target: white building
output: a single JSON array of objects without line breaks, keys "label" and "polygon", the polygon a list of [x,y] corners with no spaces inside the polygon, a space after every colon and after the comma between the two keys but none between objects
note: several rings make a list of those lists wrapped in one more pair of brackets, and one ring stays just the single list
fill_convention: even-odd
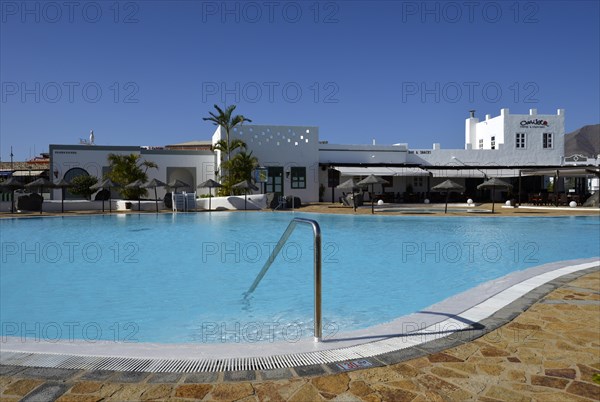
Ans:
[{"label": "white building", "polygon": [[[230,134],[231,139],[241,139],[263,167],[268,168],[268,179],[264,186],[266,192],[272,192],[285,195],[294,195],[304,201],[318,201],[319,179],[318,175],[319,159],[319,131],[317,127],[307,126],[280,126],[245,125],[234,128]],[[225,134],[219,126],[212,137],[214,144],[224,138]],[[220,153],[217,151],[217,160],[220,161]]]},{"label": "white building", "polygon": [[[372,174],[385,178],[390,183],[382,188],[375,188],[389,201],[408,201],[402,195],[412,195],[410,201],[418,201],[429,195],[430,188],[449,177],[467,187],[464,194],[477,197],[482,194],[475,189],[486,177],[516,178],[525,169],[556,169],[569,165],[598,166],[598,160],[580,159],[574,161],[564,156],[565,110],[559,108],[556,114],[538,114],[536,109],[531,109],[528,114],[510,114],[509,109],[501,109],[499,117],[487,116],[481,121],[471,112],[465,123],[465,149],[442,149],[439,144],[433,144],[432,149],[410,149],[408,144],[381,145],[371,144],[363,145],[331,144],[320,139],[318,127],[306,126],[244,125],[236,127],[230,134],[231,139],[242,139],[263,168],[268,168],[268,179],[261,190],[282,195],[300,197],[303,202],[336,200],[341,193],[334,186],[350,177],[360,178]],[[219,169],[220,156],[218,151],[200,150],[153,150],[140,147],[127,147],[76,145],[50,145],[50,168],[56,180],[63,178],[68,180],[84,171],[99,178],[106,172],[108,153],[136,153],[159,165],[159,170],[148,170],[149,179],[156,178],[166,182],[178,179],[190,184],[188,191],[193,191],[200,182],[215,177]],[[527,177],[522,179],[526,191],[542,191],[549,180],[542,177]],[[212,136],[212,144],[223,138],[224,134],[219,126]]]},{"label": "white building", "polygon": [[[141,160],[152,161],[158,165],[158,169],[149,169],[147,173],[149,180],[157,179],[167,183],[179,179],[190,186],[179,189],[183,191],[194,192],[198,184],[204,181],[215,177],[216,163],[215,155],[212,151],[194,150],[175,150],[153,149],[137,146],[108,146],[86,145],[57,145],[51,144],[49,148],[50,160],[50,173],[54,182],[63,179],[70,181],[73,177],[84,174],[94,176],[101,180],[103,175],[109,170],[107,155],[112,154],[128,155],[132,154],[141,155]],[[52,199],[61,199],[61,189],[54,189]],[[157,188],[159,197],[163,197],[167,190],[163,188]]]}]

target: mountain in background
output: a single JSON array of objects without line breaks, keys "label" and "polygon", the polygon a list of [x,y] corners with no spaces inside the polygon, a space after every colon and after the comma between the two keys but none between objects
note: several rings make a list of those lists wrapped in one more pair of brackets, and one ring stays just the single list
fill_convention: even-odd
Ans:
[{"label": "mountain in background", "polygon": [[565,157],[573,156],[577,154],[595,158],[600,154],[600,124],[594,125],[587,125],[583,127],[565,135]]}]

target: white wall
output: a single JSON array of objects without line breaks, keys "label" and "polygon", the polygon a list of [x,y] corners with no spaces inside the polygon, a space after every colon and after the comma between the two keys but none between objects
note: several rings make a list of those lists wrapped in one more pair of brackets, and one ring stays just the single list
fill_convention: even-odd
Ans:
[{"label": "white wall", "polygon": [[[140,153],[140,147],[130,146],[115,146],[111,147],[84,145],[60,145],[50,144],[49,148],[50,158],[50,164],[49,168],[52,181],[56,182],[62,179],[67,171],[73,168],[81,168],[87,171],[89,175],[96,177],[101,181],[103,168],[108,166],[107,155],[111,153],[124,155]],[[52,199],[61,199],[61,189],[54,189],[52,192]]]},{"label": "white wall", "polygon": [[380,163],[395,164],[402,164],[406,163],[407,155],[407,147],[404,145],[365,145],[319,144],[319,163],[324,164],[347,163],[366,164]]},{"label": "white wall", "polygon": [[[142,155],[144,159],[154,162],[158,165],[158,169],[149,169],[147,173],[148,175],[148,180],[157,179],[167,183],[178,178],[191,185],[190,188],[182,189],[191,192],[195,191],[199,194],[208,194],[209,189],[200,189],[196,188],[197,185],[209,179],[215,179],[216,161],[214,153],[210,151],[159,150],[142,150]],[[167,190],[166,188],[157,188],[158,197],[163,197]],[[154,198],[154,192],[151,188],[148,193]],[[186,173],[191,170],[191,179]]]},{"label": "white wall", "polygon": [[[108,166],[107,158],[110,153],[123,155],[136,154],[142,155],[142,159],[154,162],[158,165],[158,169],[149,169],[147,172],[149,181],[155,178],[164,182],[168,182],[178,177],[176,169],[179,168],[191,171],[192,181],[187,191],[196,191],[200,194],[208,191],[203,189],[195,189],[198,184],[210,178],[214,178],[215,162],[215,155],[210,151],[153,150],[148,150],[133,146],[100,146],[78,145],[60,145],[50,144],[50,170],[53,182],[60,180],[68,170],[74,167],[83,168],[92,176],[102,179],[102,168]],[[55,189],[52,194],[53,199],[61,199],[61,189]],[[166,192],[166,188],[157,188],[158,197],[162,198]],[[149,189],[149,196],[154,197],[154,191]],[[174,171],[169,178],[167,174],[169,170]]]},{"label": "white wall", "polygon": [[[564,122],[565,114],[563,109],[559,109],[556,115],[538,114],[536,110],[531,110],[529,114],[510,114],[508,109],[502,109],[501,115],[475,124],[475,132],[468,132],[472,128],[474,119],[468,118],[465,124],[466,133],[465,138],[470,137],[475,142],[465,144],[465,149],[438,149],[422,150],[412,149],[408,151],[407,163],[411,163],[438,166],[463,166],[463,161],[465,165],[488,166],[561,166],[564,150]],[[542,146],[543,133],[553,133],[553,148],[545,150]],[[526,133],[526,145],[524,149],[515,147],[515,133]],[[490,140],[492,136],[496,136],[496,149],[490,149]],[[529,121],[540,120],[548,124],[521,124]],[[484,139],[484,149],[477,149],[479,139]],[[468,149],[470,144],[473,149]]]},{"label": "white wall", "polygon": [[[300,197],[303,202],[311,202],[318,201],[318,192],[319,134],[318,127],[308,126],[244,125],[235,128],[230,135],[232,139],[237,138],[243,140],[247,145],[248,149],[258,160],[260,165],[266,167],[279,166],[284,168],[284,195]],[[306,167],[306,189],[291,189],[291,179],[285,176],[285,172],[289,172],[291,167]],[[219,128],[213,136],[213,143],[226,135]]]}]

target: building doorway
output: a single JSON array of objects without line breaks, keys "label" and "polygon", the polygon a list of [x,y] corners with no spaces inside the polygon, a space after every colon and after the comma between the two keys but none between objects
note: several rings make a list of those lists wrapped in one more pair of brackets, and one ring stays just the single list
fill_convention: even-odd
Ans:
[{"label": "building doorway", "polygon": [[284,196],[283,175],[283,167],[268,167],[268,176],[266,184],[266,192],[275,193],[276,197]]}]

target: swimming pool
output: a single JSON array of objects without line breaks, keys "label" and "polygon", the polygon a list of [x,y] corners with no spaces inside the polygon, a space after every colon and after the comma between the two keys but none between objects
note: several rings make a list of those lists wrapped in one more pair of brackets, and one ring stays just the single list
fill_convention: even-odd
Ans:
[{"label": "swimming pool", "polygon": [[324,337],[389,321],[424,308],[480,284],[512,272],[554,261],[599,256],[600,222],[598,217],[555,217],[551,218],[359,216],[288,213],[237,212],[204,214],[114,215],[2,220],[2,267],[0,273],[0,312],[3,336],[49,341],[75,339],[132,342],[188,343],[257,342],[312,337],[313,276],[312,265],[312,234],[308,228],[297,229],[251,298],[245,300],[243,296],[293,216],[317,219],[323,232],[323,303]]}]

